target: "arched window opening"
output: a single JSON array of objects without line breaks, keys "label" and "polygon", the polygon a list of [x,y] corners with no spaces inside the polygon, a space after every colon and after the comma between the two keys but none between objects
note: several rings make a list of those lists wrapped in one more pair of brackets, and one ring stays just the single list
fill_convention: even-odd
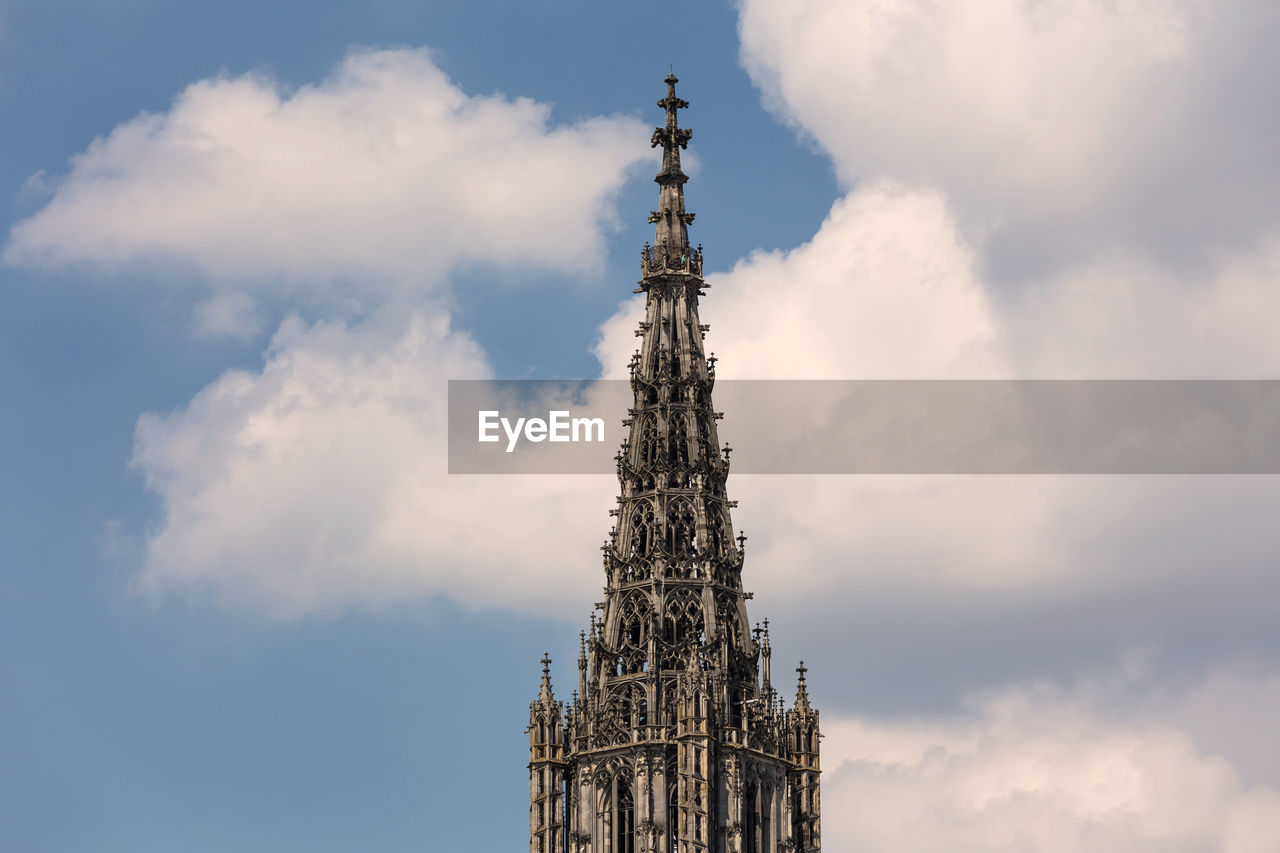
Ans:
[{"label": "arched window opening", "polygon": [[640,671],[646,657],[651,609],[647,595],[641,591],[635,590],[629,592],[623,602],[619,620],[617,643],[620,659],[618,674],[631,674]]},{"label": "arched window opening", "polygon": [[750,781],[746,787],[743,805],[744,816],[743,827],[743,853],[762,853],[760,842],[759,807],[759,790],[755,781]]},{"label": "arched window opening", "polygon": [[688,437],[687,422],[684,413],[677,413],[672,416],[670,428],[670,440],[668,446],[668,461],[673,465],[688,465]]},{"label": "arched window opening", "polygon": [[705,639],[704,624],[701,600],[695,591],[687,589],[676,590],[666,604],[664,619],[664,639],[667,645],[671,647],[682,645],[689,641],[698,642]]},{"label": "arched window opening", "polygon": [[646,690],[642,685],[633,684],[625,688],[621,696],[622,717],[630,727],[644,726],[648,724],[648,707]]},{"label": "arched window opening", "polygon": [[658,460],[659,438],[656,418],[651,414],[645,416],[641,430],[640,461],[642,466],[650,466],[656,464]]},{"label": "arched window opening", "polygon": [[737,603],[733,597],[720,592],[717,596],[717,621],[721,629],[725,634],[731,647],[738,647],[742,639],[742,634]]},{"label": "arched window opening", "polygon": [[666,550],[676,560],[688,560],[697,556],[696,537],[696,517],[692,506],[688,500],[681,499],[672,502],[669,506],[666,521]]},{"label": "arched window opening", "polygon": [[761,853],[771,853],[773,846],[772,814],[774,807],[774,791],[772,785],[767,784],[762,787],[761,796],[760,826],[761,844]]},{"label": "arched window opening", "polygon": [[634,800],[630,783],[622,779],[615,779],[617,794],[615,798],[616,808],[614,824],[614,853],[635,853],[635,829]]},{"label": "arched window opening", "polygon": [[679,784],[675,774],[668,774],[669,783],[668,796],[667,834],[669,843],[667,848],[673,853],[677,852],[680,833],[679,808]]},{"label": "arched window opening", "polygon": [[643,500],[635,506],[631,516],[631,526],[630,547],[628,556],[634,558],[644,558],[649,556],[653,549],[656,532],[656,518],[652,503],[648,500]]}]

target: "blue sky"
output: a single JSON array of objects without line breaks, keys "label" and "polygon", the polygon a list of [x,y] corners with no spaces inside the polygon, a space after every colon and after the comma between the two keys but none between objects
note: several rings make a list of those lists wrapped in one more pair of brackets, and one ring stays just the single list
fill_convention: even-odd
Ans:
[{"label": "blue sky", "polygon": [[[449,478],[439,415],[446,378],[616,376],[633,347],[635,263],[656,189],[647,137],[670,63],[692,108],[688,198],[713,284],[703,311],[723,375],[750,378],[1275,378],[1280,229],[1274,43],[1280,14],[1262,2],[915,2],[698,3],[669,10],[629,3],[312,4],[11,3],[0,7],[0,191],[9,199],[0,287],[0,848],[18,851],[509,850],[525,843],[525,720],[545,648],[567,693],[576,637],[601,584],[596,554],[615,485],[606,478]],[[1273,478],[752,478],[730,481],[751,546],[746,573],[756,618],[772,616],[780,660],[809,660],[811,692],[824,713],[826,832],[832,850],[1273,850],[1280,841],[1280,667]]]}]

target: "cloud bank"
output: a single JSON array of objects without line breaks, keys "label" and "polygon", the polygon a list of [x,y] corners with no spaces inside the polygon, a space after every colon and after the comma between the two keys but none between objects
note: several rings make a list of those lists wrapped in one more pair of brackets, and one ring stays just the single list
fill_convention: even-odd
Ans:
[{"label": "cloud bank", "polygon": [[839,849],[917,853],[936,850],[1071,853],[1087,851],[1264,853],[1280,844],[1280,790],[1272,784],[1246,782],[1224,757],[1203,752],[1187,731],[1140,716],[1117,721],[1089,690],[1069,693],[1042,687],[1010,690],[972,703],[969,716],[961,721],[881,723],[848,718],[827,722],[824,749],[824,836]]},{"label": "cloud bank", "polygon": [[[393,306],[378,311],[358,323],[285,321],[274,336],[261,371],[229,371],[174,413],[145,415],[139,420],[133,462],[164,505],[164,517],[149,541],[139,584],[150,594],[199,591],[232,608],[253,610],[280,619],[445,595],[469,607],[537,608],[566,615],[585,606],[599,567],[592,558],[611,490],[606,477],[462,477],[446,473],[446,380],[488,377],[490,370],[477,345],[438,314]],[[581,598],[566,599],[564,589],[581,590]]]},{"label": "cloud bank", "polygon": [[[290,92],[256,76],[198,82],[167,113],[128,121],[76,159],[48,206],[14,230],[5,259],[34,267],[164,265],[192,271],[214,291],[195,319],[208,334],[231,334],[256,322],[251,294],[354,296],[365,310],[281,324],[258,370],[228,372],[177,410],[140,419],[133,461],[163,505],[139,581],[151,593],[205,592],[223,604],[285,619],[444,594],[461,603],[581,616],[599,570],[594,557],[615,485],[607,478],[457,478],[444,474],[444,379],[491,373],[476,342],[448,322],[449,273],[471,263],[573,270],[599,246],[613,195],[644,152],[645,128],[614,117],[554,128],[543,104],[464,95],[419,51],[355,53],[331,79]],[[1266,89],[1277,17],[1259,6],[1144,0],[969,4],[745,1],[741,6],[742,60],[774,110],[829,154],[846,193],[811,240],[788,251],[755,253],[714,276],[704,310],[722,376],[743,378],[1274,377],[1280,360],[1271,331],[1280,248],[1276,217],[1275,102]],[[1278,839],[1275,764],[1255,758],[1274,718],[1276,643],[1274,484],[1270,479],[919,478],[736,480],[737,522],[751,534],[745,582],[778,617],[778,650],[817,647],[814,688],[826,708],[827,840],[866,850],[1268,850]],[[1137,652],[1151,655],[1150,674],[1133,692],[1162,696],[1187,678],[1201,685],[1155,707],[1109,693],[1061,687]],[[634,301],[603,324],[598,351],[605,375],[622,375],[637,317]],[[1259,658],[1264,690],[1231,673],[1245,658]]]},{"label": "cloud bank", "polygon": [[631,166],[649,157],[644,125],[632,118],[600,117],[558,127],[550,122],[550,107],[525,98],[467,95],[447,78],[424,49],[353,52],[328,79],[290,91],[260,74],[210,79],[191,84],[164,114],[144,114],[122,124],[75,157],[47,206],[14,228],[3,258],[7,263],[44,268],[84,265],[106,270],[146,264],[194,272],[219,288],[304,290],[333,287],[339,294],[440,289],[460,265],[479,264],[581,272],[603,248],[601,225],[616,222],[611,202]]}]

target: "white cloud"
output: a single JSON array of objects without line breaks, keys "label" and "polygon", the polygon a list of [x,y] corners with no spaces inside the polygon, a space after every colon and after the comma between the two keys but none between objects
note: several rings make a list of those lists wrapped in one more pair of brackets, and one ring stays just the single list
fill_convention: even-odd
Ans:
[{"label": "white cloud", "polygon": [[1268,379],[1280,374],[1280,348],[1271,319],[1280,308],[1280,233],[1279,229],[1214,260],[1177,270],[1138,252],[1087,261],[1060,273],[1050,274],[1002,304],[998,321],[1007,356],[1020,376],[1046,378]]},{"label": "white cloud", "polygon": [[[835,204],[817,234],[808,243],[787,252],[758,252],[736,264],[728,273],[709,276],[710,294],[701,306],[702,319],[712,325],[706,345],[723,359],[716,369],[720,378],[967,378],[1000,376],[1004,370],[994,345],[993,315],[974,269],[975,255],[956,230],[944,198],[938,193],[908,191],[888,183],[861,187]],[[608,376],[623,376],[643,304],[635,299],[605,324],[597,352]]]},{"label": "white cloud", "polygon": [[[788,252],[757,253],[715,277],[704,310],[723,375],[756,378],[1271,375],[1280,360],[1265,320],[1274,314],[1275,241],[1257,200],[1276,184],[1254,156],[1256,132],[1187,140],[1178,134],[1205,117],[1218,78],[1205,70],[1205,6],[1148,2],[957,5],[908,2],[775,4],[747,0],[742,15],[745,61],[777,106],[820,141],[850,189],[811,241]],[[594,224],[646,137],[628,121],[601,120],[549,130],[545,108],[520,100],[466,98],[418,52],[356,54],[331,81],[286,95],[258,78],[209,81],[188,89],[169,114],[131,121],[81,156],[49,206],[15,231],[8,260],[33,264],[171,262],[194,267],[229,293],[342,280],[437,286],[467,261],[575,268],[600,237]],[[444,594],[464,603],[581,616],[601,573],[594,557],[615,485],[611,478],[452,478],[444,472],[444,379],[489,374],[482,352],[438,309],[389,304],[356,324],[284,322],[257,372],[228,372],[177,411],[140,420],[134,460],[165,507],[139,582],[152,593],[205,590],[223,603],[284,618]],[[815,622],[844,656],[857,617],[877,613],[901,634],[863,652],[893,669],[908,643],[949,647],[965,679],[1007,684],[1019,654],[1043,662],[1049,645],[1069,672],[1089,667],[1090,642],[1110,649],[1186,642],[1210,657],[1257,641],[1256,626],[1274,624],[1270,482],[918,478],[734,480],[738,522],[752,533],[746,581],[764,603]],[[1214,679],[1157,712],[1119,720],[1101,709],[1113,699],[1022,689],[974,705],[969,720],[884,724],[827,713],[825,835],[851,850],[1268,851],[1280,843],[1280,794],[1260,781],[1213,698],[1228,695],[1254,710],[1275,705],[1274,676],[1263,691]],[[1059,242],[1069,261],[1029,267],[1034,286],[1012,297],[996,288],[990,262],[1009,233]],[[985,638],[1018,647],[995,661],[965,654],[969,639],[929,620],[958,600],[980,601]],[[1182,269],[1147,244],[1182,230],[1199,246],[1234,228],[1230,249]],[[599,352],[607,375],[620,375],[634,343],[635,302],[604,325]],[[236,327],[236,295],[208,305],[209,326]],[[570,173],[584,190],[569,199],[548,191]],[[1013,633],[1032,613],[1051,628],[1042,636]],[[1187,188],[1211,188],[1205,205],[1187,210]],[[1212,164],[1231,153],[1236,164],[1218,186]],[[1255,728],[1272,715],[1256,711],[1236,716]],[[1186,180],[1161,196],[1151,192],[1180,173]],[[311,147],[297,162],[281,153]]]},{"label": "white cloud", "polygon": [[1039,2],[938,3],[919,0],[770,2],[745,0],[740,17],[743,62],[775,110],[813,137],[830,156],[847,186],[868,175],[947,192],[975,229],[993,228],[1011,268],[1046,254],[1065,264],[1102,246],[1142,242],[1176,255],[1253,237],[1259,222],[1275,223],[1280,171],[1270,153],[1280,116],[1261,81],[1274,76],[1272,44],[1280,22],[1265,4],[1192,0],[1050,0]]},{"label": "white cloud", "polygon": [[[988,233],[964,225],[974,203],[1042,214],[1085,209],[1120,162],[1093,163],[1093,153],[1147,127],[1119,106],[1189,58],[1185,10],[1152,16],[1156,6],[1043,4],[1035,27],[1008,3],[987,23],[951,7],[927,7],[956,19],[938,23],[904,0],[861,12],[811,1],[803,14],[766,28],[774,12],[753,2],[743,6],[744,50],[763,85],[830,150],[845,179],[867,174],[832,210],[813,240],[787,252],[757,253],[712,278],[703,314],[725,378],[1268,375],[1280,361],[1267,324],[1277,253],[1265,238],[1182,274],[1139,251],[1089,251],[1014,298],[996,292],[988,275]],[[466,97],[419,51],[354,54],[330,80],[289,93],[255,76],[202,82],[184,92],[169,113],[129,121],[77,159],[47,208],[15,229],[8,260],[36,264],[169,262],[199,270],[218,290],[198,311],[199,329],[233,334],[254,322],[251,294],[265,288],[354,288],[372,302],[390,298],[384,284],[444,289],[449,271],[471,261],[577,269],[600,239],[599,218],[628,166],[644,156],[645,132],[632,120],[602,119],[551,129],[545,107],[523,100]],[[483,355],[440,306],[392,300],[358,323],[286,321],[257,371],[227,373],[177,411],[140,420],[134,461],[163,503],[163,519],[148,541],[142,587],[157,593],[207,589],[221,602],[286,618],[433,595],[581,617],[586,607],[564,601],[562,590],[589,591],[601,580],[594,549],[606,530],[612,478],[451,478],[444,473],[444,379],[488,374]],[[939,597],[989,594],[988,625],[1015,627],[1030,605],[1062,600],[1063,611],[1159,588],[1155,615],[1107,625],[1109,642],[1169,641],[1205,601],[1255,600],[1266,616],[1265,573],[1275,546],[1267,521],[1235,507],[1269,499],[1270,487],[1223,484],[936,478],[735,480],[730,485],[751,538],[747,583],[780,610],[796,612],[821,591],[833,637],[848,626],[834,615],[845,604],[891,613],[922,588]],[[1023,76],[1038,90],[1053,58],[1119,15],[1120,34],[1075,57],[1081,63],[1114,59],[1122,41],[1136,44],[1133,56],[1079,71],[1033,128],[1005,127],[1035,104],[1008,79]],[[971,90],[946,88],[956,69],[1005,37],[1013,41],[991,89],[1000,106],[973,104]],[[621,375],[634,342],[635,302],[604,325],[599,352],[607,375]],[[955,42],[952,51],[912,71],[917,24],[924,46]],[[1094,628],[1080,612],[1072,630],[1054,638],[1068,656]],[[826,75],[849,86],[849,119],[832,110]],[[840,77],[868,61],[887,94]],[[933,116],[889,108],[918,87]],[[1096,112],[1081,99],[1111,73],[1119,76]],[[937,628],[919,612],[903,614],[903,629],[931,637]],[[1126,127],[1067,127],[1085,114]],[[825,42],[844,25],[852,51]],[[879,17],[917,10],[885,31]],[[1107,158],[1140,156],[1120,145]],[[1013,150],[988,152],[997,136]]]},{"label": "white cloud", "polygon": [[[1265,510],[1280,497],[1280,480],[1268,477],[734,477],[728,487],[740,504],[734,520],[750,537],[743,582],[759,595],[753,613],[792,622],[809,643],[869,651],[865,656],[828,652],[849,673],[881,686],[887,706],[949,701],[958,685],[1000,683],[1036,670],[1056,679],[1095,665],[1114,650],[1149,645],[1167,653],[1161,660],[1166,675],[1222,655],[1250,653],[1275,659],[1280,649],[1268,625],[1280,616],[1269,590],[1280,539]],[[788,252],[759,253],[712,277],[701,315],[713,325],[705,344],[719,356],[718,376],[741,378],[1267,378],[1280,368],[1280,348],[1267,320],[1278,311],[1275,240],[1225,255],[1214,264],[1177,272],[1136,252],[1100,257],[1071,269],[1050,271],[1037,286],[1015,296],[997,294],[982,272],[983,242],[965,235],[943,193],[867,180],[837,202],[813,240]],[[641,306],[631,300],[604,324],[598,351],[605,375],[623,376]],[[728,441],[755,426],[747,414],[728,408],[720,429]],[[894,674],[897,661],[937,688],[931,693]],[[884,630],[900,638],[881,648]]]},{"label": "white cloud", "polygon": [[260,332],[263,322],[259,305],[255,299],[242,291],[227,290],[216,293],[210,298],[198,304],[195,309],[193,318],[194,330],[197,336],[210,338],[227,337],[244,340],[250,339]]},{"label": "white cloud", "polygon": [[[1223,853],[1260,853],[1280,847],[1280,790],[1271,785],[1245,783],[1229,762],[1200,748],[1189,733],[1156,717],[1119,718],[1097,706],[1100,698],[1087,690],[1070,693],[1044,688],[1020,688],[972,703],[968,718],[884,723],[829,715],[824,725],[824,836],[840,848],[867,851],[1017,851],[1021,853],[1121,853],[1213,850]],[[1266,729],[1252,733],[1266,738]]]},{"label": "white cloud", "polygon": [[603,255],[603,235],[615,222],[612,201],[632,166],[651,160],[647,125],[631,118],[603,117],[555,126],[549,106],[523,98],[467,95],[445,77],[424,49],[353,52],[328,79],[292,90],[257,74],[205,80],[190,85],[163,114],[145,114],[120,125],[75,158],[43,208],[13,229],[4,257],[8,263],[41,268],[84,266],[97,271],[163,265],[166,281],[198,280],[213,292],[195,306],[191,329],[198,336],[253,337],[266,319],[259,305],[305,304],[310,312],[349,319],[282,322],[258,371],[228,371],[175,412],[146,414],[137,423],[134,463],[162,504],[162,518],[146,540],[140,587],[155,594],[202,590],[224,604],[284,618],[441,594],[474,605],[569,607],[553,578],[571,574],[586,600],[596,578],[594,551],[606,527],[609,489],[604,478],[450,478],[445,471],[445,381],[489,372],[477,344],[449,326],[449,276],[466,265],[589,273]]},{"label": "white cloud", "polygon": [[570,125],[552,126],[549,106],[523,98],[467,95],[446,78],[424,50],[353,52],[328,79],[290,91],[258,75],[203,80],[186,88],[166,114],[144,114],[121,125],[77,156],[47,206],[14,228],[4,256],[8,263],[45,267],[81,265],[110,268],[149,262],[194,270],[216,284],[242,289],[287,287],[318,289],[437,288],[461,264],[527,265],[582,274],[601,253],[601,227],[615,221],[610,204],[629,167],[649,157],[644,125],[630,118],[593,118]]},{"label": "white cloud", "polygon": [[[165,506],[162,522],[148,540],[140,585],[151,593],[204,591],[225,605],[284,618],[445,594],[466,605],[539,609],[564,614],[586,612],[599,568],[592,556],[604,530],[611,483],[604,477],[462,477],[446,473],[446,380],[487,377],[488,367],[476,344],[438,315],[389,306],[354,326],[287,319],[275,335],[260,372],[230,371],[200,392],[184,409],[165,415],[147,414],[138,423],[134,461]],[[580,591],[582,600],[566,599],[565,589]]]}]

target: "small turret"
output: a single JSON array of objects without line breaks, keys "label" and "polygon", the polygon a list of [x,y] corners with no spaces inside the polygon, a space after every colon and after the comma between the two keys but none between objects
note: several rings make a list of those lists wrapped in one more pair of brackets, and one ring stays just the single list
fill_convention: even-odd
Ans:
[{"label": "small turret", "polygon": [[797,809],[793,817],[797,850],[809,853],[820,850],[819,747],[820,734],[818,720],[818,711],[812,708],[807,690],[806,677],[807,669],[802,660],[797,668],[798,678],[795,705],[787,714],[787,723],[790,757],[796,769],[791,772],[791,785],[797,796]]},{"label": "small turret", "polygon": [[771,699],[773,692],[771,681],[771,650],[769,632],[769,621],[766,617],[763,623],[763,628],[761,642],[762,672],[762,694],[767,698]]},{"label": "small turret", "polygon": [[580,650],[578,662],[579,680],[577,695],[581,697],[582,701],[585,701],[587,696],[587,680],[588,660],[586,648],[586,635],[585,631],[580,631]]},{"label": "small turret", "polygon": [[541,853],[549,853],[563,849],[565,813],[564,781],[565,747],[563,720],[563,705],[555,700],[550,675],[550,657],[545,653],[542,659],[542,676],[538,696],[530,705],[530,724],[528,730],[530,738],[530,822],[531,850]]}]

